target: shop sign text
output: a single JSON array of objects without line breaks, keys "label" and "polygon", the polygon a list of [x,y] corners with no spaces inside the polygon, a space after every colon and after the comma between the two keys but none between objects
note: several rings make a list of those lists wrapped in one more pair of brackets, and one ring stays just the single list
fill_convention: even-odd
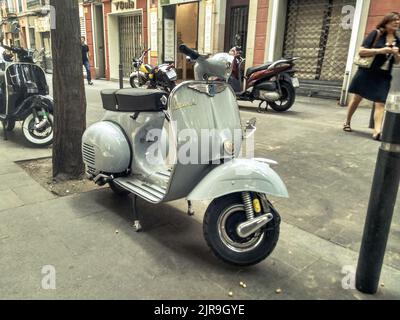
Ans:
[{"label": "shop sign text", "polygon": [[135,9],[135,2],[131,0],[126,1],[128,2],[122,1],[118,1],[113,4],[115,4],[115,8],[116,10],[120,10]]}]

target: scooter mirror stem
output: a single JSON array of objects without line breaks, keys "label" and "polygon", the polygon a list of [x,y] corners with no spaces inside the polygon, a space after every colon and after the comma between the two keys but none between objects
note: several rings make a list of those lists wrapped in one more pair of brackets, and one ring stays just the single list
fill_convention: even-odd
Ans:
[{"label": "scooter mirror stem", "polygon": [[255,118],[253,118],[246,122],[245,135],[245,139],[249,139],[252,135],[254,135],[257,129],[256,127],[256,123],[257,119]]},{"label": "scooter mirror stem", "polygon": [[255,118],[253,118],[248,121],[246,123],[247,128],[252,128],[256,126],[257,119]]},{"label": "scooter mirror stem", "polygon": [[167,110],[163,110],[163,112],[167,121],[170,122],[171,121],[171,117],[168,111]]}]

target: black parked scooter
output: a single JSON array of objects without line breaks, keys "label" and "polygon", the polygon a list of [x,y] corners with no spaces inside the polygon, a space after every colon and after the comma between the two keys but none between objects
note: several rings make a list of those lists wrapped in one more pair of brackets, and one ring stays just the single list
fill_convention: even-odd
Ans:
[{"label": "black parked scooter", "polygon": [[255,100],[260,100],[258,111],[263,111],[262,106],[265,102],[265,112],[269,106],[274,110],[278,112],[283,112],[288,110],[294,105],[296,94],[295,89],[299,87],[299,81],[295,74],[295,62],[298,58],[281,59],[276,61],[259,66],[250,68],[244,73],[244,66],[245,60],[242,56],[242,52],[241,47],[236,46],[230,50],[230,54],[234,56],[233,65],[233,71],[229,83],[235,91],[238,100],[253,102]]},{"label": "black parked scooter", "polygon": [[10,62],[5,59],[0,65],[0,121],[3,123],[4,139],[7,140],[7,132],[14,130],[16,121],[22,121],[22,131],[24,136],[28,142],[36,146],[46,146],[51,144],[53,140],[53,100],[49,95],[49,89],[43,69],[37,65],[33,63],[33,51],[18,47],[3,45],[2,35],[0,38],[0,46],[13,53],[17,58],[17,62]]}]

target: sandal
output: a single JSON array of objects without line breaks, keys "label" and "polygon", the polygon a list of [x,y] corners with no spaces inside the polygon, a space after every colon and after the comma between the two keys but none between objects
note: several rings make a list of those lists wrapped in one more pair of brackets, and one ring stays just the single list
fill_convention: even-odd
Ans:
[{"label": "sandal", "polygon": [[346,122],[343,126],[343,131],[348,132],[352,132],[352,130],[350,124],[346,124]]},{"label": "sandal", "polygon": [[375,134],[372,136],[373,140],[380,141],[381,139],[381,133],[377,133],[379,134]]}]

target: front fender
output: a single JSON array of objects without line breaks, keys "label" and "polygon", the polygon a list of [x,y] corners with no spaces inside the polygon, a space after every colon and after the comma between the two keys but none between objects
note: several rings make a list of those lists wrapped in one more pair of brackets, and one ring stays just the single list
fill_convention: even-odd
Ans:
[{"label": "front fender", "polygon": [[221,197],[228,194],[246,191],[261,193],[272,196],[287,198],[288,193],[285,185],[277,173],[264,161],[260,161],[253,159],[235,159],[217,167],[208,174],[195,188],[186,198],[191,201],[210,200]]},{"label": "front fender", "polygon": [[139,73],[139,75],[142,79],[146,79],[146,74],[143,72],[141,71],[137,72],[139,71],[135,71],[130,74],[130,79],[134,78],[133,77],[138,75]]},{"label": "front fender", "polygon": [[32,109],[36,107],[44,107],[51,113],[55,112],[54,111],[54,102],[52,97],[47,95],[48,96],[38,95],[34,95],[27,98],[21,103],[13,114],[12,116],[18,118],[22,118],[31,112]]}]

